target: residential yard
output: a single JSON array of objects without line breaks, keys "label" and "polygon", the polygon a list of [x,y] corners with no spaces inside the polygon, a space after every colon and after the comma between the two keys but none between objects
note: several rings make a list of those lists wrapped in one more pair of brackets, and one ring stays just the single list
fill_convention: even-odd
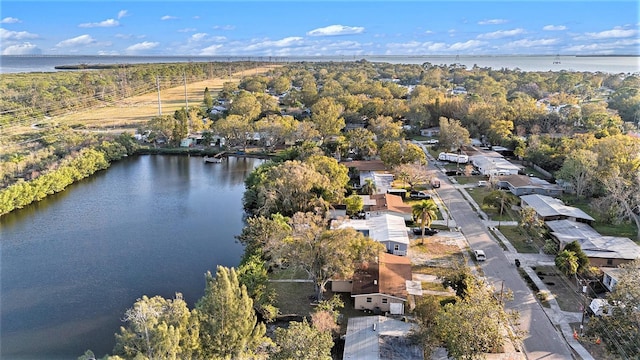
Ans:
[{"label": "residential yard", "polygon": [[268,287],[276,291],[276,305],[279,309],[280,315],[291,315],[308,316],[313,309],[312,303],[314,300],[314,287],[312,283],[308,282],[271,282]]},{"label": "residential yard", "polygon": [[516,249],[520,253],[539,253],[539,247],[528,235],[523,229],[517,226],[500,226],[499,230],[509,241]]},{"label": "residential yard", "polygon": [[595,223],[591,225],[597,232],[605,236],[609,236],[626,237],[631,239],[640,245],[640,240],[637,239],[638,230],[634,224],[630,222],[619,224],[613,224],[608,221],[604,221],[597,216],[591,207],[588,199],[580,199],[575,196],[566,195],[561,198],[566,205],[573,206],[582,210],[596,219]]},{"label": "residential yard", "polygon": [[573,284],[565,276],[558,272],[557,267],[539,266],[535,268],[537,276],[542,280],[558,303],[559,307],[564,311],[574,312],[578,312],[582,311],[583,301],[580,294],[576,290],[575,284]]}]

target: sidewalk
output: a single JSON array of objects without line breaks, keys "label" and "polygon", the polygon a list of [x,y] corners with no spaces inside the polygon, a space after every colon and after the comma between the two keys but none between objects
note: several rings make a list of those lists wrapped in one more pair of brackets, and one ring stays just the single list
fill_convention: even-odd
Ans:
[{"label": "sidewalk", "polygon": [[[488,220],[487,216],[469,194],[465,190],[454,184],[467,200],[480,215],[489,229],[491,229],[490,234],[496,236],[505,245],[507,249],[504,253],[510,263],[515,263],[515,259],[519,260],[523,269],[536,285],[541,292],[551,293],[547,287],[532,268],[536,266],[556,266],[553,255],[539,254],[530,254],[518,253],[506,237],[501,233],[497,227],[497,222]],[[594,359],[591,355],[574,337],[574,331],[569,324],[581,321],[582,313],[574,313],[561,310],[555,298],[551,297],[548,301],[551,308],[540,306],[553,325],[559,328],[566,342],[581,359],[588,360]],[[509,222],[501,222],[502,225],[517,225],[517,221],[512,224]]]}]

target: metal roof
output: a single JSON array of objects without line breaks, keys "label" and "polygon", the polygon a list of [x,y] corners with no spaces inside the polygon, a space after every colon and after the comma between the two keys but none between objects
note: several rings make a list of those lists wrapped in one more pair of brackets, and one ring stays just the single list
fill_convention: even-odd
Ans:
[{"label": "metal roof", "polygon": [[564,216],[592,221],[596,220],[581,210],[581,209],[565,205],[561,200],[547,196],[534,194],[532,195],[524,195],[520,197],[525,204],[535,209],[535,210],[541,217]]},{"label": "metal roof", "polygon": [[608,236],[603,236],[587,224],[568,220],[558,220],[554,221],[548,221],[544,224],[551,230],[551,234],[564,244],[577,240],[581,247],[588,257],[599,258],[633,259],[640,258],[640,246],[628,238]]},{"label": "metal roof", "polygon": [[[406,337],[414,324],[383,316],[366,316],[349,318],[343,355],[343,359],[373,360],[384,359],[386,358],[381,354],[380,337],[388,336],[397,337]],[[412,353],[412,359],[417,358]]]}]

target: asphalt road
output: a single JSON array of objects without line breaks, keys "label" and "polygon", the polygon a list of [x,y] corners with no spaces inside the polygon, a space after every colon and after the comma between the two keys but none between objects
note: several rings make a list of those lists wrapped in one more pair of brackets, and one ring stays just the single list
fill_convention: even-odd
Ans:
[{"label": "asphalt road", "polygon": [[523,341],[524,350],[528,359],[572,359],[572,353],[559,331],[552,324],[518,272],[515,264],[509,263],[500,246],[490,235],[482,220],[458,190],[451,184],[446,176],[439,170],[434,170],[441,182],[441,186],[437,191],[441,198],[449,208],[453,218],[465,236],[472,250],[483,249],[488,259],[480,264],[487,281],[499,290],[504,280],[504,289],[510,289],[513,293],[514,299],[506,303],[506,309],[517,310],[520,314],[520,328],[526,332]]}]

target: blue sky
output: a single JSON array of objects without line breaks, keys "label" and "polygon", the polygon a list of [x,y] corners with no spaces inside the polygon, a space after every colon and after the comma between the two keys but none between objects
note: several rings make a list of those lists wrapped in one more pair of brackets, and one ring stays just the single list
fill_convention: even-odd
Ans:
[{"label": "blue sky", "polygon": [[210,56],[309,56],[352,55],[452,55],[625,54],[640,55],[640,37],[639,2],[635,0],[615,1],[517,1],[418,1],[203,1],[91,1],[30,1],[2,0],[0,7],[0,50],[3,55],[38,54],[49,55],[165,55]]}]

